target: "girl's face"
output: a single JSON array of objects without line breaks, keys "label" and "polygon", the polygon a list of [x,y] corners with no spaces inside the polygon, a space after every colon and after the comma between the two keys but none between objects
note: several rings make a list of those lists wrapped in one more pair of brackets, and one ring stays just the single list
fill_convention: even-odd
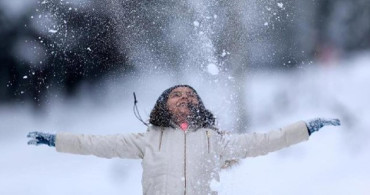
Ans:
[{"label": "girl's face", "polygon": [[173,118],[175,122],[179,124],[179,123],[186,122],[191,112],[189,106],[190,104],[195,106],[198,105],[199,101],[198,102],[197,94],[191,89],[187,87],[178,87],[171,91],[168,98],[167,103],[167,107]]}]

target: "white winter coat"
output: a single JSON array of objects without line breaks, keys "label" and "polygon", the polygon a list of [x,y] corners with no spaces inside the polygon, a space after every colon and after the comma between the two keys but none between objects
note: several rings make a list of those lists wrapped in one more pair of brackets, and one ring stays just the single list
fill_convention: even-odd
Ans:
[{"label": "white winter coat", "polygon": [[284,128],[266,133],[228,134],[221,134],[214,130],[205,128],[195,129],[190,129],[185,132],[179,128],[163,128],[154,126],[150,126],[146,133],[138,133],[101,136],[64,133],[58,133],[56,136],[56,150],[60,152],[89,155],[94,155],[99,157],[110,158],[116,157],[123,158],[142,159],[143,174],[142,179],[143,194],[168,195],[181,195],[186,194],[190,195],[197,194],[203,195],[210,194],[218,194],[210,189],[210,184],[212,180],[219,181],[219,172],[226,160],[240,159],[253,156],[263,155],[297,143],[308,139],[309,135],[306,126],[304,122],[298,122]]}]

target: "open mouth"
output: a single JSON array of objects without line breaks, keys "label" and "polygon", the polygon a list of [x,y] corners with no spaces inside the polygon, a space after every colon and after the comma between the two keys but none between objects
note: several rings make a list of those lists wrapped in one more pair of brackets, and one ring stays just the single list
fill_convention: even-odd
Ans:
[{"label": "open mouth", "polygon": [[188,104],[190,103],[186,102],[181,102],[177,104],[177,107],[188,107]]}]

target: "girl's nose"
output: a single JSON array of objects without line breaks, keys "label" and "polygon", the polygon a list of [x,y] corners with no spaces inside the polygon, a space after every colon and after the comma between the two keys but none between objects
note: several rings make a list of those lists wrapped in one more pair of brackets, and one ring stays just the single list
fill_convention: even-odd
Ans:
[{"label": "girl's nose", "polygon": [[189,98],[191,95],[188,93],[182,93],[181,96],[185,98]]}]

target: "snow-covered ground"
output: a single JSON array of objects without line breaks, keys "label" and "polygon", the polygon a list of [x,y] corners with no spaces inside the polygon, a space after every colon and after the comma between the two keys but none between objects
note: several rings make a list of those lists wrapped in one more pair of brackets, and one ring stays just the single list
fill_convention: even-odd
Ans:
[{"label": "snow-covered ground", "polygon": [[[329,65],[313,65],[309,68],[302,68],[288,72],[266,72],[246,74],[245,87],[248,113],[250,114],[250,124],[248,128],[253,131],[268,131],[298,120],[307,119],[319,116],[341,118],[342,127],[327,127],[312,135],[309,141],[264,156],[242,160],[239,165],[221,173],[221,184],[212,185],[224,195],[229,194],[370,194],[370,145],[369,141],[370,113],[370,55],[365,53],[352,58],[336,62]],[[26,132],[37,130],[49,132],[66,131],[83,133],[106,134],[144,131],[145,127],[132,114],[133,101],[131,92],[136,91],[139,99],[139,106],[143,118],[147,117],[156,99],[162,91],[176,83],[153,76],[143,76],[138,80],[107,81],[96,95],[83,88],[81,94],[75,100],[63,100],[63,98],[55,98],[49,101],[42,111],[36,112],[28,104],[0,106],[0,194],[54,194],[87,194],[91,195],[112,194],[141,194],[141,166],[139,160],[102,159],[91,156],[81,156],[57,153],[54,149],[46,146],[27,146]],[[221,121],[233,121],[228,112],[227,102],[221,102],[230,92],[215,83],[212,89],[201,83],[189,79],[189,83],[197,89],[206,105],[218,116],[220,127],[229,128],[229,123]],[[124,81],[125,87],[120,86]]]}]

